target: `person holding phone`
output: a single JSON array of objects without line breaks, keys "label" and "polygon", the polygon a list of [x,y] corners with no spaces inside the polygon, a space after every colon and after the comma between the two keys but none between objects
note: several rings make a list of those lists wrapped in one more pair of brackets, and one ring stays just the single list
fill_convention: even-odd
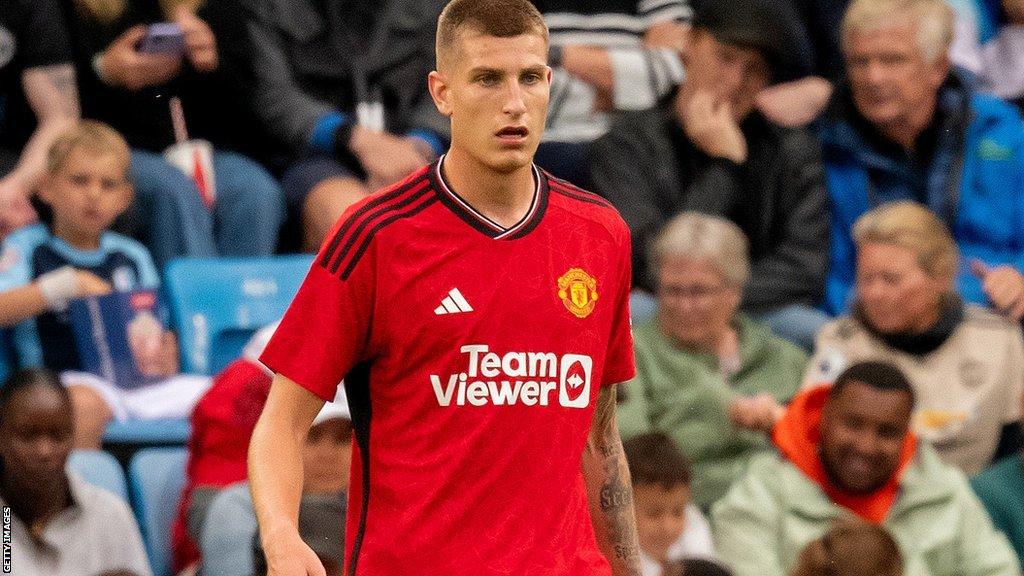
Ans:
[{"label": "person holding phone", "polygon": [[[217,39],[195,7],[202,2],[145,0],[137,1],[61,0],[68,24],[76,68],[80,79],[83,116],[105,121],[123,133],[132,147],[132,174],[138,199],[121,223],[122,229],[146,243],[159,266],[176,256],[261,255],[274,253],[284,210],[282,190],[267,170],[250,158],[228,149],[232,125],[223,125],[217,110],[222,78],[218,71],[220,62]],[[185,126],[190,136],[212,142],[212,174],[218,198],[210,205],[200,192],[203,184],[165,160],[162,152],[176,140],[169,103],[175,95],[183,103]]]}]

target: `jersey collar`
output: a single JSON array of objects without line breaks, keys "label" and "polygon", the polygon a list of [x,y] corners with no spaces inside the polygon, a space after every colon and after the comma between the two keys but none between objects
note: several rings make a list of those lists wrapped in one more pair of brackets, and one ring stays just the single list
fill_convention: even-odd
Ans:
[{"label": "jersey collar", "polygon": [[535,165],[531,165],[535,188],[530,207],[523,217],[515,224],[506,228],[495,222],[477,210],[455,192],[445,179],[442,168],[445,156],[443,155],[431,166],[430,175],[439,200],[454,213],[472,227],[491,238],[499,240],[521,238],[534,229],[542,218],[548,204],[548,191],[547,178]]}]

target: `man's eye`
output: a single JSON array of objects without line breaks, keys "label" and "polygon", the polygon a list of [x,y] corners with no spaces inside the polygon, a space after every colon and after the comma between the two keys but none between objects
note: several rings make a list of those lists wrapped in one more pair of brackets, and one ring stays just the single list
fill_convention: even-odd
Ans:
[{"label": "man's eye", "polygon": [[523,82],[528,85],[533,85],[539,83],[541,80],[541,76],[535,73],[531,73],[523,76]]}]

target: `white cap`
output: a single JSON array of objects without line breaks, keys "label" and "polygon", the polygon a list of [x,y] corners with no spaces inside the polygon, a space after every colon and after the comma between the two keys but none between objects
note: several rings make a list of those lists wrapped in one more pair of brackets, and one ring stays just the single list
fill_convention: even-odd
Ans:
[{"label": "white cap", "polygon": [[343,382],[338,385],[335,398],[330,402],[325,403],[315,418],[312,425],[314,426],[333,419],[343,419],[352,421]]}]

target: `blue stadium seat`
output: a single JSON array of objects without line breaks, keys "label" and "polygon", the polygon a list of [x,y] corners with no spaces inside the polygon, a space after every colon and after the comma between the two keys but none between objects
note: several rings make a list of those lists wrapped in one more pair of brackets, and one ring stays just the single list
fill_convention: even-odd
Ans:
[{"label": "blue stadium seat", "polygon": [[179,339],[182,372],[209,375],[216,374],[239,355],[246,342],[257,329],[280,319],[305,276],[313,260],[313,255],[289,255],[257,258],[175,259],[166,267],[164,283],[173,324]]},{"label": "blue stadium seat", "polygon": [[89,483],[93,485],[104,489],[128,501],[128,492],[124,472],[116,458],[107,452],[91,450],[75,450],[71,455],[68,461],[68,468],[76,473]]},{"label": "blue stadium seat", "polygon": [[103,442],[113,444],[153,445],[183,445],[187,443],[191,431],[189,419],[185,418],[171,419],[111,421],[106,428],[103,438]]},{"label": "blue stadium seat", "polygon": [[149,448],[141,450],[132,457],[129,466],[129,481],[135,509],[153,571],[154,576],[171,576],[171,526],[174,519],[184,483],[188,453],[186,449],[181,447]]}]

